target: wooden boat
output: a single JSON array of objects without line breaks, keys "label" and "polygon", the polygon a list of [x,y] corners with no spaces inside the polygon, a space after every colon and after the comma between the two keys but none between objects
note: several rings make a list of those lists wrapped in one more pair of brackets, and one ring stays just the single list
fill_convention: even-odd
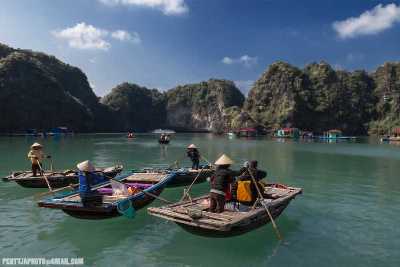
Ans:
[{"label": "wooden boat", "polygon": [[200,169],[196,170],[189,168],[176,168],[172,169],[168,168],[145,168],[137,170],[133,170],[134,173],[144,173],[148,175],[139,176],[137,176],[139,180],[134,181],[136,182],[145,183],[150,183],[157,182],[160,178],[156,175],[151,174],[164,174],[175,173],[175,177],[168,183],[167,187],[173,187],[186,186],[191,184],[196,177],[197,177],[195,182],[196,184],[205,182],[207,178],[211,176],[214,172],[214,170],[211,166],[207,165],[203,167],[203,171]]},{"label": "wooden boat", "polygon": [[[48,186],[44,177],[45,176],[33,176],[33,173],[30,171],[23,171],[19,172],[14,172],[8,176],[3,178],[3,181],[13,181],[24,187],[31,188],[47,188]],[[48,180],[51,187],[56,188],[64,187],[69,185],[78,183],[78,172],[75,170],[66,170],[64,171],[45,171],[45,174]],[[99,168],[95,171],[101,172],[105,175],[112,178],[121,173],[123,169],[123,165],[116,165],[111,167],[105,168]]]},{"label": "wooden boat", "polygon": [[342,135],[342,131],[337,129],[333,129],[333,130],[326,131],[322,136],[317,136],[316,138],[324,140],[354,140],[358,138],[354,136],[344,136]]},{"label": "wooden boat", "polygon": [[134,188],[136,192],[132,195],[125,196],[113,195],[113,190],[110,182],[104,183],[96,186],[92,189],[102,195],[102,201],[92,206],[84,206],[82,203],[79,192],[74,191],[65,195],[57,196],[39,201],[37,206],[54,209],[60,209],[70,216],[82,219],[103,219],[115,217],[122,215],[117,207],[120,203],[128,201],[134,210],[139,210],[152,202],[156,198],[153,196],[159,196],[168,183],[176,175],[173,173],[163,175],[159,182],[150,184],[140,184],[130,181],[133,180],[137,180],[137,176],[143,175],[135,173],[117,177],[116,180],[124,183],[128,187]]},{"label": "wooden boat", "polygon": [[159,144],[169,144],[170,140],[164,140],[160,139],[158,140]]},{"label": "wooden boat", "polygon": [[[211,237],[228,237],[243,234],[262,226],[269,222],[271,222],[264,207],[259,202],[254,208],[241,204],[237,207],[236,203],[226,203],[225,210],[221,213],[212,213],[208,211],[209,205],[209,195],[205,195],[188,201],[182,202],[160,207],[154,207],[148,208],[148,214],[175,222],[185,230],[194,234]],[[301,188],[288,187],[277,184],[270,184],[265,187],[264,194],[268,196],[265,202],[273,218],[277,218],[297,195],[303,193]]]},{"label": "wooden boat", "polygon": [[297,128],[283,128],[276,131],[275,137],[280,138],[287,138],[298,139],[300,136],[300,130]]}]

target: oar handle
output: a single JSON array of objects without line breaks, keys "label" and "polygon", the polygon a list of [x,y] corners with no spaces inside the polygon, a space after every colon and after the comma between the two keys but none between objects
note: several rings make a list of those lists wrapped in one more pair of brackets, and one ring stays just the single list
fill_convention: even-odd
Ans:
[{"label": "oar handle", "polygon": [[258,193],[261,204],[263,206],[267,213],[270,219],[274,229],[276,233],[279,240],[282,240],[282,237],[272,216],[268,208],[264,202],[264,198],[259,188],[256,180],[250,168],[249,167],[247,168],[250,175]]}]

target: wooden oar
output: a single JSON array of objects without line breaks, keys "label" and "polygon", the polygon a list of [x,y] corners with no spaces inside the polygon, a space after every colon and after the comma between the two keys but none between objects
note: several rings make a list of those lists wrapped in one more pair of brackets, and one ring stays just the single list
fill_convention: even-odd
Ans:
[{"label": "wooden oar", "polygon": [[37,160],[39,168],[40,168],[40,170],[43,174],[43,176],[45,180],[50,191],[53,191],[52,187],[51,187],[49,182],[48,179],[48,178],[45,173],[41,166],[40,162],[38,161],[40,160]]},{"label": "wooden oar", "polygon": [[209,165],[210,166],[215,166],[210,162],[205,158],[205,157],[201,155],[200,157],[206,161]]},{"label": "wooden oar", "polygon": [[264,198],[258,187],[257,181],[256,180],[250,168],[247,168],[250,175],[258,193],[261,204],[263,206],[267,213],[270,219],[274,229],[276,233],[279,240],[282,240],[282,237],[272,216],[268,208],[264,202]]},{"label": "wooden oar", "polygon": [[57,192],[62,191],[68,188],[75,189],[76,186],[79,186],[79,184],[73,184],[69,185],[65,187],[59,188],[48,192],[40,193],[34,196],[35,199],[38,199],[48,195],[51,195]]},{"label": "wooden oar", "polygon": [[184,194],[181,199],[180,202],[181,202],[187,197],[185,196],[189,196],[190,199],[189,193],[192,187],[204,169],[204,167],[202,167],[200,171],[192,182],[187,190],[184,190]]},{"label": "wooden oar", "polygon": [[[148,195],[159,200],[169,204],[172,204],[172,202],[165,199],[149,192],[146,192],[146,191],[136,187],[136,189],[143,193]],[[122,182],[114,178],[104,175],[107,178],[116,182],[124,185],[124,186],[126,185]]]}]

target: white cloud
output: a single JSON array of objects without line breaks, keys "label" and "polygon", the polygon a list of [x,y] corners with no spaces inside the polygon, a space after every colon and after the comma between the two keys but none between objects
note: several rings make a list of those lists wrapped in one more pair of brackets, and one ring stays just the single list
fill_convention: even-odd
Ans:
[{"label": "white cloud", "polygon": [[234,60],[232,58],[228,57],[224,57],[222,60],[222,63],[229,65],[234,63]]},{"label": "white cloud", "polygon": [[108,34],[107,30],[100,29],[82,22],[77,24],[73,27],[72,27],[57,31],[53,31],[52,33],[56,38],[67,41],[70,47],[80,49],[91,49],[108,50],[112,45],[104,39]]},{"label": "white cloud", "polygon": [[352,17],[342,21],[337,21],[333,23],[333,28],[342,39],[355,37],[361,35],[367,35],[376,34],[392,27],[396,22],[400,22],[400,7],[393,3],[385,6],[381,4],[378,5],[371,10],[366,11],[358,17]]},{"label": "white cloud", "polygon": [[[110,42],[111,38],[118,40],[122,42],[129,42],[135,44],[141,43],[141,38],[137,32],[132,32],[132,33],[122,30],[118,30],[110,32],[104,29],[97,28],[91,25],[81,22],[72,27],[61,30],[52,31],[52,34],[58,39],[62,40],[67,41],[69,46],[73,48],[80,49],[105,50],[104,51],[110,50],[111,46]],[[92,63],[95,63],[95,59],[89,61]]]},{"label": "white cloud", "polygon": [[120,41],[125,41],[137,44],[141,43],[141,39],[138,33],[136,32],[130,33],[126,31],[122,30],[118,30],[111,33],[111,37]]},{"label": "white cloud", "polygon": [[178,15],[186,13],[190,10],[184,0],[98,0],[101,2],[108,5],[127,5],[125,6],[133,5],[160,9],[166,15]]},{"label": "white cloud", "polygon": [[258,58],[256,57],[252,57],[248,55],[244,55],[238,58],[224,57],[221,61],[222,63],[227,65],[238,64],[242,64],[247,67],[250,67],[257,64],[258,60]]}]

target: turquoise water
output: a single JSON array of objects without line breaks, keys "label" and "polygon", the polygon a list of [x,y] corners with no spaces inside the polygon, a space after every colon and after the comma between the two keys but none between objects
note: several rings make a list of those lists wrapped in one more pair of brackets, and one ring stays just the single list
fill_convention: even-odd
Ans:
[{"label": "turquoise water", "polygon": [[[131,220],[123,217],[99,221],[89,221],[72,218],[60,211],[37,207],[32,195],[45,190],[23,188],[13,183],[0,182],[0,257],[83,257],[86,266],[210,266],[400,266],[400,229],[398,225],[400,217],[400,147],[389,144],[380,144],[375,140],[364,140],[360,142],[321,143],[305,142],[281,142],[264,138],[256,139],[232,139],[205,134],[179,134],[163,149],[152,135],[139,135],[137,139],[129,140],[123,135],[80,135],[64,138],[33,139],[21,137],[0,137],[0,177],[13,170],[30,168],[26,156],[30,144],[35,141],[43,142],[47,153],[52,155],[56,169],[67,169],[86,159],[91,159],[98,166],[123,164],[126,170],[146,166],[157,166],[178,160],[187,166],[188,161],[182,161],[185,151],[184,147],[191,143],[198,144],[201,152],[208,160],[213,161],[223,152],[235,159],[237,169],[245,159],[258,159],[260,167],[268,171],[268,180],[304,188],[304,194],[297,197],[277,220],[278,226],[284,237],[284,242],[278,242],[270,224],[242,236],[224,239],[214,239],[191,235],[172,223],[147,215],[145,208],[139,211],[135,219]],[[161,196],[172,201],[181,198],[183,188],[166,189]],[[207,183],[194,186],[192,196],[208,192]],[[162,204],[156,200],[151,206]]]}]

